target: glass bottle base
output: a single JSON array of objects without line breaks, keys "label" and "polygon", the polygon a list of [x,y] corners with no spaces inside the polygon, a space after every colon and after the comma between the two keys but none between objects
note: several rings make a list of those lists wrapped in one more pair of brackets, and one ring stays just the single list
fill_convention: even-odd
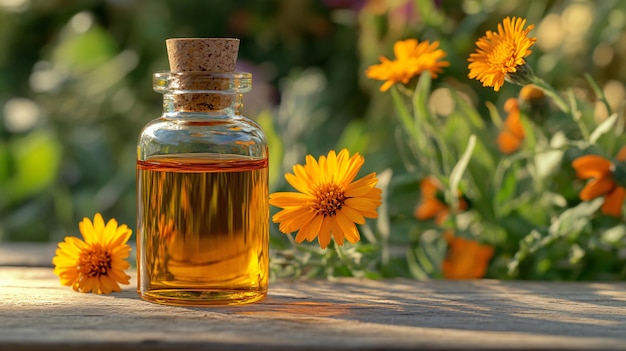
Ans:
[{"label": "glass bottle base", "polygon": [[150,302],[166,305],[189,306],[208,306],[231,305],[242,305],[257,302],[263,300],[267,295],[267,290],[229,290],[207,289],[160,289],[158,290],[153,290],[143,293],[139,292],[140,298]]}]

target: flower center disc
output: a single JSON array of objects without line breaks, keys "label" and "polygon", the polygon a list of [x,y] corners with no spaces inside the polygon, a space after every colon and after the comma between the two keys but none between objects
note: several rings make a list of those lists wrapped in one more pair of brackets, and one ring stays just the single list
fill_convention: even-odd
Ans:
[{"label": "flower center disc", "polygon": [[494,49],[489,58],[489,60],[493,65],[498,66],[505,72],[509,72],[513,68],[516,66],[515,59],[515,46],[513,43],[506,41],[498,44]]},{"label": "flower center disc", "polygon": [[111,262],[112,260],[110,254],[99,246],[94,245],[90,250],[85,252],[80,256],[78,266],[78,270],[82,272],[85,275],[90,277],[105,276],[107,275],[109,269],[111,269]]},{"label": "flower center disc", "polygon": [[330,183],[328,184],[324,184],[319,187],[316,192],[316,199],[311,208],[317,215],[330,216],[335,215],[337,210],[340,210],[344,204],[346,199],[343,189],[334,183]]}]

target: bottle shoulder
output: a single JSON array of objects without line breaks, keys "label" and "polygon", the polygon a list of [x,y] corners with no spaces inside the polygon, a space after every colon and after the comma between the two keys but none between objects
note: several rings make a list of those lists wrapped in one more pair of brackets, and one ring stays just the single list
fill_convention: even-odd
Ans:
[{"label": "bottle shoulder", "polygon": [[230,135],[234,137],[241,137],[247,135],[253,135],[265,139],[265,134],[261,126],[251,119],[241,116],[237,116],[232,118],[218,119],[196,118],[174,118],[162,116],[147,123],[142,129],[139,136],[143,136],[158,137],[158,136],[187,135],[193,136],[199,133],[207,137],[214,135]]},{"label": "bottle shoulder", "polygon": [[227,118],[203,118],[196,116],[169,116],[165,115],[147,123],[141,131],[138,140],[138,152],[141,159],[154,155],[181,153],[210,152],[214,153],[246,155],[258,157],[267,157],[267,142],[265,134],[260,126],[251,119],[241,116],[235,116]]}]

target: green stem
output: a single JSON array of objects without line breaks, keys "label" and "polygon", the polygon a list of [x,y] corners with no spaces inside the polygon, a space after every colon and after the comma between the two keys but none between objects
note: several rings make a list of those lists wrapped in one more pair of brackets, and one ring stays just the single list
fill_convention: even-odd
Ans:
[{"label": "green stem", "polygon": [[579,128],[579,129],[585,141],[590,139],[590,133],[588,128],[583,122],[581,117],[581,113],[578,108],[574,94],[572,89],[569,89],[568,92],[569,99],[570,101],[571,111],[570,115]]},{"label": "green stem", "polygon": [[597,97],[604,105],[607,111],[608,116],[612,115],[613,113],[610,105],[605,95],[602,90],[589,73],[585,73],[585,77],[592,88]]},{"label": "green stem", "polygon": [[337,245],[336,241],[334,246],[339,258],[343,263],[352,273],[354,276],[354,268],[355,268],[352,261],[346,256],[341,245]]},{"label": "green stem", "polygon": [[552,98],[556,105],[564,112],[568,114],[570,113],[570,109],[568,105],[565,101],[552,86],[551,86],[542,79],[536,76],[532,79],[532,83],[539,87],[541,89],[548,95]]}]

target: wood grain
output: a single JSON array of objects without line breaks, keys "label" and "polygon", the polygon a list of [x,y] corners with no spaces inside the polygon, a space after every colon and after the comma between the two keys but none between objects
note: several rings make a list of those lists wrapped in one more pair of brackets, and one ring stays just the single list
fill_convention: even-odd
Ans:
[{"label": "wood grain", "polygon": [[77,293],[60,285],[50,268],[0,267],[0,350],[352,350],[403,350],[410,349],[439,350],[462,349],[553,350],[566,349],[587,350],[626,349],[626,283],[583,283],[476,281],[437,281],[385,280],[381,281],[350,279],[334,281],[310,281],[278,282],[271,284],[268,298],[262,302],[246,306],[199,308],[161,306],[140,300],[132,286],[122,292],[103,296]]}]

